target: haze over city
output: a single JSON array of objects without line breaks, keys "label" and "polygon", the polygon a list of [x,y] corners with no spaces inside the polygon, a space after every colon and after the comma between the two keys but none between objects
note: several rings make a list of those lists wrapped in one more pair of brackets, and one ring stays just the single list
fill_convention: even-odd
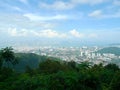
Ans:
[{"label": "haze over city", "polygon": [[0,90],[119,90],[120,86],[120,0],[0,0]]},{"label": "haze over city", "polygon": [[0,0],[0,47],[6,46],[29,45],[63,45],[61,46],[68,45],[74,46],[81,45],[105,45],[115,43],[120,43],[119,36],[120,38],[120,1],[118,0]]}]

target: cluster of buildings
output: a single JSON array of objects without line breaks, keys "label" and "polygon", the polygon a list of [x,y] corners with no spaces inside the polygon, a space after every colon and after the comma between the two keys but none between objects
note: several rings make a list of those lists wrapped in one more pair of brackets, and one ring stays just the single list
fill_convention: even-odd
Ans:
[{"label": "cluster of buildings", "polygon": [[[102,48],[96,47],[98,46],[90,47],[82,46],[84,47],[41,47],[27,48],[29,47],[22,49],[18,49],[19,52],[34,53],[40,55],[48,56],[53,57],[60,58],[61,60],[70,61],[74,61],[78,63],[86,61],[91,63],[93,64],[97,64],[101,63],[106,64],[111,63],[116,61],[114,60],[120,60],[120,56],[116,56],[115,54],[109,53],[101,53],[103,54],[96,52]],[[117,61],[116,62],[117,64]]]}]

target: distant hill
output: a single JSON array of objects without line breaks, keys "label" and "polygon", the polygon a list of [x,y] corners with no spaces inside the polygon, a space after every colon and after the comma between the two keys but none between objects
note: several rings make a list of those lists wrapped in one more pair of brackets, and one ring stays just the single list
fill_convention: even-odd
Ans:
[{"label": "distant hill", "polygon": [[24,71],[27,65],[28,66],[32,68],[37,68],[40,62],[41,62],[47,59],[49,57],[45,56],[41,56],[36,54],[30,53],[16,53],[16,55],[18,58],[19,63],[16,65],[14,66],[16,67],[14,67],[16,71]]},{"label": "distant hill", "polygon": [[112,45],[114,46],[115,45],[120,45],[120,43],[113,43],[109,45],[113,46]]},{"label": "distant hill", "polygon": [[102,53],[100,54],[106,53],[110,53],[114,54],[118,56],[120,56],[120,48],[118,47],[108,47],[104,48],[100,50],[97,51],[97,53]]},{"label": "distant hill", "polygon": [[[18,59],[19,63],[14,66],[14,69],[17,71],[21,72],[25,71],[26,67],[27,66],[28,66],[33,69],[38,67],[39,63],[44,61],[48,59],[53,60],[58,60],[58,61],[61,59],[52,57],[38,55],[33,53],[17,53],[15,54]],[[12,68],[12,65],[11,66]]]}]

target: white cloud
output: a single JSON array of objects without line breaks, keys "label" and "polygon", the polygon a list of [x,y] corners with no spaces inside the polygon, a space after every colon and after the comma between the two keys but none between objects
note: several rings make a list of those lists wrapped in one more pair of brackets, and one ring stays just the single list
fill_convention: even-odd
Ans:
[{"label": "white cloud", "polygon": [[11,6],[11,8],[17,11],[22,11],[22,9],[16,6]]},{"label": "white cloud", "polygon": [[49,28],[53,28],[57,26],[57,23],[53,23],[45,22],[34,22],[32,23],[36,23],[35,26],[40,27],[47,29]]},{"label": "white cloud", "polygon": [[0,21],[3,21],[1,22],[0,23],[0,28],[4,28],[9,29],[7,28],[12,27],[21,28],[19,29],[23,28],[28,29],[33,29],[31,30],[36,29],[45,29],[52,28],[50,29],[54,28],[60,24],[57,22],[43,21],[37,20],[39,21],[33,21],[32,19],[32,21],[27,17],[26,17],[21,14],[1,14],[0,17]]},{"label": "white cloud", "polygon": [[104,3],[105,2],[109,0],[70,0],[74,3],[79,4],[88,4],[92,5]]},{"label": "white cloud", "polygon": [[56,31],[49,29],[45,30],[43,30],[36,32],[37,31],[32,31],[32,33],[36,36],[43,37],[54,38],[55,37],[62,38],[66,37],[66,34],[60,33],[59,33]]},{"label": "white cloud", "polygon": [[59,33],[56,31],[50,29],[44,30],[38,30],[40,31],[34,30],[30,30],[24,29],[18,30],[15,28],[10,28],[8,29],[8,33],[10,36],[17,37],[21,37],[25,36],[23,37],[30,36],[34,36],[41,37],[54,38],[63,38],[67,37],[67,35],[63,33]]},{"label": "white cloud", "polygon": [[18,30],[15,28],[9,28],[8,30],[8,34],[10,34],[12,36],[27,36],[28,31],[24,29],[20,30]]},{"label": "white cloud", "polygon": [[74,29],[70,31],[69,32],[71,36],[72,34],[72,37],[84,39],[82,38],[97,38],[99,36],[95,33],[91,33],[85,32],[87,33],[81,33]]},{"label": "white cloud", "polygon": [[79,39],[88,38],[96,38],[99,36],[95,33],[81,33],[74,29],[70,31],[62,33],[56,31],[51,29],[39,30],[31,30],[23,29],[19,30],[15,28],[9,28],[8,33],[10,36],[15,37],[33,37],[48,38],[81,38]]},{"label": "white cloud", "polygon": [[84,34],[79,32],[74,29],[70,31],[70,34],[75,37],[82,38],[84,37]]},{"label": "white cloud", "polygon": [[64,20],[68,18],[66,15],[62,15],[48,16],[41,16],[33,14],[24,14],[23,16],[27,17],[28,18],[33,21],[44,21],[57,20]]},{"label": "white cloud", "polygon": [[66,2],[64,1],[56,1],[51,4],[45,3],[41,2],[43,3],[40,3],[40,7],[47,8],[47,9],[51,9],[52,8],[54,10],[66,10],[74,8],[78,5],[84,4],[93,5],[100,4],[108,1],[110,0],[70,0]]},{"label": "white cloud", "polygon": [[102,16],[102,11],[100,10],[96,10],[92,12],[87,16],[94,17],[98,18]]},{"label": "white cloud", "polygon": [[40,6],[48,9],[53,8],[51,9],[58,10],[64,10],[69,9],[74,7],[74,4],[67,2],[60,1],[56,1],[52,4],[42,3],[40,3]]},{"label": "white cloud", "polygon": [[101,10],[96,10],[87,15],[90,17],[97,18],[120,18],[120,11],[113,13],[103,13],[103,11]]}]

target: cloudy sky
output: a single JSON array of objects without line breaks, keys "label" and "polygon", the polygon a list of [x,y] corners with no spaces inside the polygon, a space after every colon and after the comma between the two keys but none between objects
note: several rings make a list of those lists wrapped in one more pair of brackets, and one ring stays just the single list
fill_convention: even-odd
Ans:
[{"label": "cloudy sky", "polygon": [[73,41],[86,44],[103,44],[120,43],[120,0],[0,0],[0,45],[14,45],[22,42],[22,44],[38,43],[38,42],[47,44],[51,43],[55,43],[64,42],[70,41],[74,43]]}]

